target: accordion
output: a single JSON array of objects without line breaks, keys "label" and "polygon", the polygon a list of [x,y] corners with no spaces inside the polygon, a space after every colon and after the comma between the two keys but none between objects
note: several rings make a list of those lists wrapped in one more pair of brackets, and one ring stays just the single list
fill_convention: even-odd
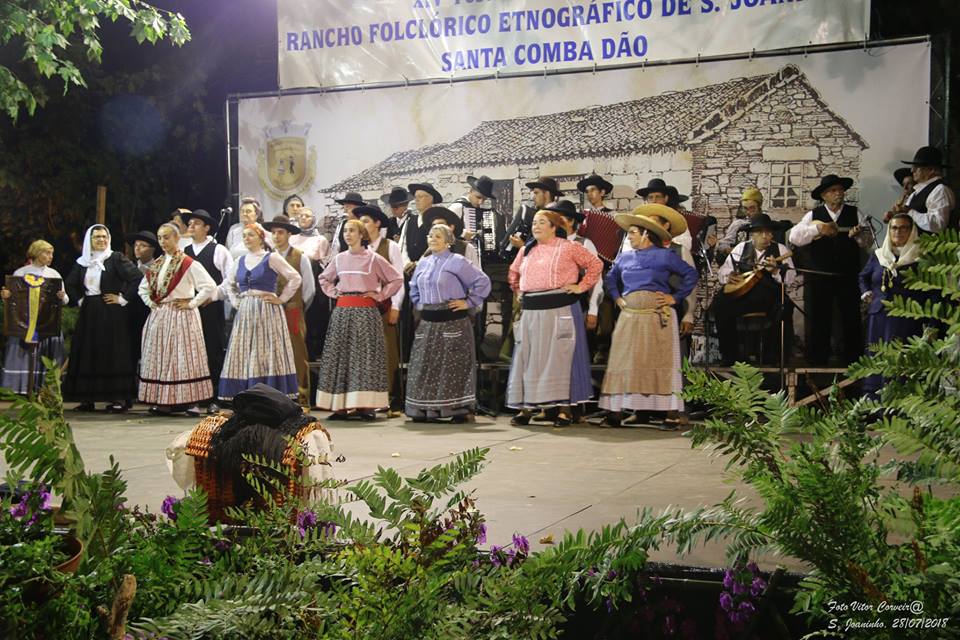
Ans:
[{"label": "accordion", "polygon": [[11,292],[11,296],[4,302],[4,335],[12,337],[17,337],[29,343],[37,342],[42,338],[60,335],[62,304],[57,294],[62,288],[62,280],[58,278],[47,278],[29,274],[24,276],[6,276],[5,287]]},{"label": "accordion", "polygon": [[477,208],[464,206],[463,211],[464,225],[466,229],[476,232],[482,257],[486,261],[499,259],[499,247],[506,235],[505,230],[506,226],[502,215],[492,209]]}]

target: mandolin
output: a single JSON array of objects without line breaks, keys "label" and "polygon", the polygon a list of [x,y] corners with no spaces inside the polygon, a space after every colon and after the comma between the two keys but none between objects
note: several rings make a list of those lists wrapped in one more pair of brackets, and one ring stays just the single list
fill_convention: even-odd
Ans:
[{"label": "mandolin", "polygon": [[[761,265],[756,267],[755,269],[745,274],[743,279],[738,282],[725,284],[722,292],[732,298],[738,298],[743,296],[755,287],[757,283],[763,279],[766,272],[766,267]],[[783,261],[793,256],[792,251],[788,251],[780,256],[772,259],[775,265]]]}]

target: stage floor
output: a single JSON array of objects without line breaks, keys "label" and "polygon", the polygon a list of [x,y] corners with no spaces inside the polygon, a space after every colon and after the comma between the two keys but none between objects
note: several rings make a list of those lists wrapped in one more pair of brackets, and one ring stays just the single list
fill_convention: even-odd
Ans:
[{"label": "stage floor", "polygon": [[[370,477],[380,465],[394,468],[404,475],[414,475],[421,469],[448,461],[457,453],[472,447],[489,447],[486,467],[468,487],[475,490],[478,509],[487,516],[488,544],[507,545],[515,531],[528,537],[534,549],[545,546],[538,541],[550,534],[558,541],[565,530],[595,529],[622,519],[635,523],[637,511],[646,505],[659,511],[670,505],[690,508],[717,503],[735,487],[751,500],[755,497],[748,487],[724,480],[724,459],[691,448],[690,439],[679,433],[637,427],[610,429],[594,426],[537,426],[517,427],[509,425],[510,416],[502,415],[496,419],[480,417],[475,424],[453,425],[411,423],[402,418],[380,418],[374,423],[323,421],[331,433],[336,453],[344,455],[346,462],[333,464],[336,477],[351,482]],[[181,494],[167,472],[163,450],[176,434],[192,427],[198,420],[185,417],[152,417],[140,405],[128,414],[112,415],[101,411],[93,414],[68,412],[78,446],[90,470],[104,470],[111,454],[119,461],[129,487],[127,495],[130,503],[144,505],[157,512],[165,496]],[[671,548],[653,552],[654,560],[705,566],[725,566],[722,546],[714,545],[680,559]],[[792,568],[800,568],[799,562],[779,560]],[[764,565],[773,566],[778,560],[770,558]],[[359,515],[363,511],[355,505],[351,510]]]}]

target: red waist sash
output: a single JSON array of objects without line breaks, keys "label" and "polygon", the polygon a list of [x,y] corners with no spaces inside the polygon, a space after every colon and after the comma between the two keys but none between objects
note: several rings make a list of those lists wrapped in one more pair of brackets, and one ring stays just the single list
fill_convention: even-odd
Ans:
[{"label": "red waist sash", "polygon": [[378,307],[377,302],[373,299],[365,296],[345,295],[337,298],[337,307]]}]

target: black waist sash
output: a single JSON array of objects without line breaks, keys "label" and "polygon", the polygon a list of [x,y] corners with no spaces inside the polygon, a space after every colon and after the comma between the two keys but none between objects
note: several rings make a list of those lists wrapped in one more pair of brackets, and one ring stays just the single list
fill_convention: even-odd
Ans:
[{"label": "black waist sash", "polygon": [[579,302],[579,297],[573,294],[567,293],[551,293],[553,294],[535,295],[525,294],[522,298],[522,310],[543,310],[566,307]]},{"label": "black waist sash", "polygon": [[464,310],[440,309],[424,309],[420,311],[422,320],[433,322],[448,322],[457,320],[468,317],[468,311]]}]

